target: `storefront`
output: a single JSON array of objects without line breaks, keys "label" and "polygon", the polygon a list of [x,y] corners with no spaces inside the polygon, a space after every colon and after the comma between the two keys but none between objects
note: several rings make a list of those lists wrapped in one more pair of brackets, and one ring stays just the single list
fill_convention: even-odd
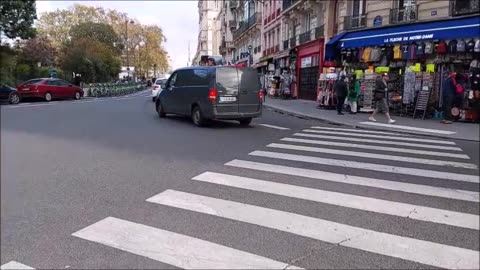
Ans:
[{"label": "storefront", "polygon": [[313,41],[306,43],[296,47],[296,87],[298,90],[298,98],[302,99],[311,100],[315,100],[317,96],[317,84],[323,61],[324,39],[318,39]]},{"label": "storefront", "polygon": [[347,74],[355,73],[362,83],[362,95],[360,99],[368,108],[371,103],[371,92],[377,75],[385,72],[390,74],[389,89],[394,90],[389,93],[390,107],[398,114],[416,117],[419,112],[421,116],[441,118],[442,96],[442,84],[451,72],[460,73],[464,78],[464,92],[458,94],[455,106],[458,112],[457,119],[468,120],[479,120],[478,110],[480,106],[480,92],[475,82],[480,80],[478,60],[480,55],[480,16],[474,16],[442,20],[391,26],[381,28],[341,33],[334,37],[326,44],[325,61],[333,61],[337,70],[345,70]]}]

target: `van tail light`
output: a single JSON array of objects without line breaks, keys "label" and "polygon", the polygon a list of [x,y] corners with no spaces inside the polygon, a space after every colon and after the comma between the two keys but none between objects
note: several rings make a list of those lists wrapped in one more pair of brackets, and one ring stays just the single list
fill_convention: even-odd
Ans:
[{"label": "van tail light", "polygon": [[214,102],[216,101],[217,93],[216,89],[214,88],[210,88],[208,94],[208,99],[210,102]]},{"label": "van tail light", "polygon": [[263,96],[264,94],[262,89],[261,88],[258,92],[258,96],[260,101],[263,101]]}]

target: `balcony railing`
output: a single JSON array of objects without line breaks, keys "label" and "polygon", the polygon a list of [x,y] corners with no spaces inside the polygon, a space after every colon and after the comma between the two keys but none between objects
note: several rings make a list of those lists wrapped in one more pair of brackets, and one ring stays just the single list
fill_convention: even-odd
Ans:
[{"label": "balcony railing", "polygon": [[285,50],[289,49],[289,40],[287,39],[288,40],[284,40],[283,43],[283,50]]},{"label": "balcony railing", "polygon": [[306,42],[311,41],[311,30],[309,30],[299,35],[299,43],[302,44]]},{"label": "balcony railing", "polygon": [[344,29],[346,30],[350,30],[362,28],[366,27],[366,16],[364,13],[363,15],[359,15],[349,16],[344,17]]},{"label": "balcony railing", "polygon": [[262,17],[260,12],[257,12],[249,18],[248,21],[243,21],[239,23],[239,28],[233,31],[232,35],[234,40],[241,36],[242,34],[252,27],[258,24],[259,26],[261,23],[261,21]]},{"label": "balcony railing", "polygon": [[478,0],[451,0],[450,3],[450,12],[451,16],[459,16],[475,14],[479,14],[480,12],[480,4]]},{"label": "balcony railing", "polygon": [[274,53],[275,52],[276,53],[280,51],[280,46],[278,43],[275,47]]},{"label": "balcony railing", "polygon": [[296,37],[295,36],[291,38],[290,39],[290,48],[294,48],[297,44],[296,43]]},{"label": "balcony railing", "polygon": [[237,8],[238,4],[238,1],[236,0],[230,0],[229,3],[230,8],[233,9]]},{"label": "balcony railing", "polygon": [[390,24],[408,23],[409,22],[416,21],[418,18],[418,7],[413,5],[411,6],[393,9],[390,10]]},{"label": "balcony railing", "polygon": [[283,0],[283,2],[282,6],[283,10],[285,10],[292,6],[294,4],[298,1],[300,0]]},{"label": "balcony railing", "polygon": [[230,20],[228,24],[231,29],[234,28],[238,27],[237,26],[237,21],[235,20]]}]

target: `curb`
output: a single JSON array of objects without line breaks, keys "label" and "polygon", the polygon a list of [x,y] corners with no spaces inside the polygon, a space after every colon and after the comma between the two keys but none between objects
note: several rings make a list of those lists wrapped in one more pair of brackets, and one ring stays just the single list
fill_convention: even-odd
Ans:
[{"label": "curb", "polygon": [[325,123],[340,126],[349,127],[367,130],[382,131],[387,131],[405,134],[414,135],[427,136],[437,138],[447,139],[452,140],[456,140],[472,142],[480,142],[480,140],[475,140],[463,138],[453,138],[446,135],[432,134],[417,132],[401,130],[394,130],[386,128],[370,126],[366,126],[354,124],[349,124],[344,122],[332,120],[320,117],[313,116],[284,109],[280,107],[274,105],[263,103],[263,106],[269,108],[273,109],[273,111],[297,117],[302,119],[315,120]]}]

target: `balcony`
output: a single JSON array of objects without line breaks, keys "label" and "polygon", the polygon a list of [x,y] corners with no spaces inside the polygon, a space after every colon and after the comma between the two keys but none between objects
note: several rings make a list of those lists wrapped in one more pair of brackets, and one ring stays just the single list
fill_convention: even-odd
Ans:
[{"label": "balcony", "polygon": [[237,26],[237,24],[236,20],[230,20],[228,23],[228,24],[230,28],[231,29],[235,29]]},{"label": "balcony", "polygon": [[315,33],[314,37],[316,38],[314,39],[318,39],[324,37],[324,25],[322,25],[314,29]]},{"label": "balcony", "polygon": [[301,44],[311,41],[311,30],[309,30],[299,35],[299,43]]},{"label": "balcony", "polygon": [[450,3],[450,12],[451,16],[462,16],[466,15],[479,14],[480,12],[480,4],[478,0],[451,0]]},{"label": "balcony", "polygon": [[364,15],[360,15],[348,16],[344,17],[344,29],[347,30],[352,30],[356,29],[365,28],[366,26],[366,14],[362,14]]},{"label": "balcony", "polygon": [[288,40],[284,40],[283,43],[283,50],[285,50],[289,49],[289,40],[287,39]]},{"label": "balcony", "polygon": [[297,2],[300,0],[283,0],[283,4],[282,5],[283,11],[287,10],[289,8]]},{"label": "balcony", "polygon": [[417,20],[418,18],[418,7],[416,6],[410,6],[406,7],[393,9],[390,10],[390,24],[396,24],[412,22]]},{"label": "balcony", "polygon": [[297,44],[296,43],[296,37],[295,36],[291,38],[290,39],[290,48],[294,48]]}]

